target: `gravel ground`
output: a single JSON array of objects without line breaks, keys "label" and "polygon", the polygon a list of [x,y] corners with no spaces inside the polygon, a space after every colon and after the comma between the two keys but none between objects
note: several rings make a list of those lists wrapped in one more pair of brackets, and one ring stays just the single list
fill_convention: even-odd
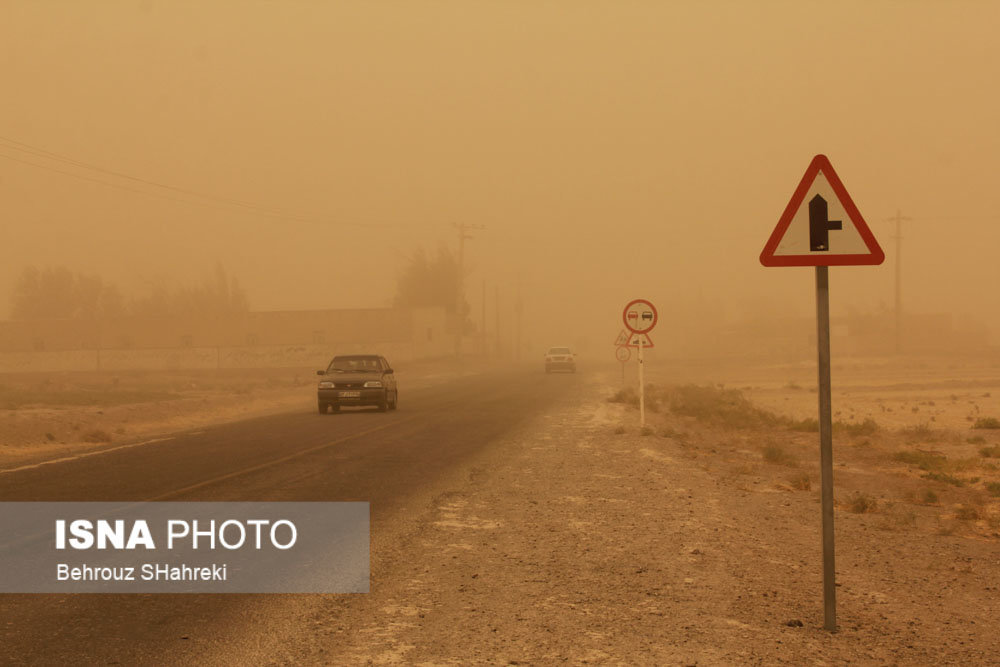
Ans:
[{"label": "gravel ground", "polygon": [[405,542],[374,553],[372,594],[362,597],[329,599],[317,604],[293,652],[294,660],[330,663],[499,664],[603,663],[620,664],[993,664],[1000,651],[996,621],[1000,611],[1000,554],[996,540],[889,521],[886,514],[856,514],[837,508],[838,634],[823,631],[818,490],[797,490],[783,481],[790,469],[761,462],[757,445],[773,433],[742,430],[735,433],[663,414],[650,415],[654,434],[640,434],[635,409],[605,402],[614,376],[566,377],[577,384],[556,410],[522,428],[490,450],[467,477],[434,499]]}]

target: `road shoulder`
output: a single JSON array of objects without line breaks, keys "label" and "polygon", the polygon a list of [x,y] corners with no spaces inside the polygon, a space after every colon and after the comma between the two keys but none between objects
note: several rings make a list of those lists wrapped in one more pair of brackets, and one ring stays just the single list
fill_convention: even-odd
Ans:
[{"label": "road shoulder", "polygon": [[[989,656],[988,640],[968,641],[965,631],[943,638],[931,595],[900,599],[910,592],[912,570],[894,578],[864,550],[889,553],[920,549],[919,539],[896,535],[889,544],[876,532],[842,536],[841,632],[833,636],[822,630],[819,517],[815,496],[727,478],[717,466],[682,439],[638,432],[635,411],[606,402],[606,378],[594,377],[578,404],[566,401],[504,438],[459,486],[438,497],[404,552],[374,577],[371,594],[348,605],[334,601],[312,618],[315,630],[301,645],[303,659],[353,663],[532,663],[600,661],[655,664],[810,663],[845,660],[867,662],[975,661]],[[956,542],[937,547],[936,557],[962,558],[966,543]],[[656,433],[677,432],[661,424]]]}]

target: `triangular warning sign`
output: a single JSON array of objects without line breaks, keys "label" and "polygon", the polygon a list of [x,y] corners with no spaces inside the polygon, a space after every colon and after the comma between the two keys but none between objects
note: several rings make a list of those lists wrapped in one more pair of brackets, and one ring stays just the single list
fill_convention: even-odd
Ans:
[{"label": "triangular warning sign", "polygon": [[654,343],[647,333],[632,333],[629,337],[625,345],[628,347],[638,348],[641,340],[643,348],[650,348],[654,347]]},{"label": "triangular warning sign", "polygon": [[885,255],[826,156],[815,155],[760,255],[760,261],[765,266],[809,266],[876,265],[884,261]]},{"label": "triangular warning sign", "polygon": [[622,329],[617,336],[614,345],[619,346],[627,345],[629,341],[630,334],[624,329]]}]

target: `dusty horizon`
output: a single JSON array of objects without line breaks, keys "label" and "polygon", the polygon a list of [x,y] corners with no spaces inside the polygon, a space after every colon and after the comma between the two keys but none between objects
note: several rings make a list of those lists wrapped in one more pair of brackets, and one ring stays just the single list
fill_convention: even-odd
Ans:
[{"label": "dusty horizon", "polygon": [[[994,344],[1000,336],[1000,316],[978,295],[1000,277],[990,251],[1000,240],[996,214],[989,201],[998,144],[1000,47],[991,36],[1000,8],[984,3],[840,4],[833,8],[775,2],[761,5],[608,3],[517,5],[486,3],[326,7],[318,4],[109,2],[94,6],[7,3],[0,26],[0,80],[11,94],[0,112],[0,195],[6,215],[0,252],[0,316],[8,316],[12,285],[25,266],[63,266],[116,283],[128,294],[142,294],[150,284],[185,285],[203,279],[219,263],[240,280],[254,310],[378,307],[392,303],[398,269],[417,249],[456,248],[455,222],[484,226],[466,246],[467,299],[478,322],[484,280],[491,320],[497,286],[506,318],[520,283],[526,320],[538,345],[569,340],[581,330],[594,340],[615,332],[621,304],[636,295],[651,298],[667,314],[727,321],[755,312],[805,317],[812,313],[813,279],[808,269],[764,269],[756,258],[811,157],[827,154],[886,252],[885,265],[832,270],[833,313],[884,311],[893,308],[895,212],[913,219],[904,223],[904,312],[945,313],[989,326]],[[39,149],[107,171],[70,164]]]},{"label": "dusty horizon", "polygon": [[1000,651],[1000,311],[993,302],[1000,275],[1000,216],[993,201],[1000,144],[1000,1],[481,0],[102,0],[98,2],[1,1],[0,13],[0,563],[0,664],[252,665],[257,664],[995,664]]}]

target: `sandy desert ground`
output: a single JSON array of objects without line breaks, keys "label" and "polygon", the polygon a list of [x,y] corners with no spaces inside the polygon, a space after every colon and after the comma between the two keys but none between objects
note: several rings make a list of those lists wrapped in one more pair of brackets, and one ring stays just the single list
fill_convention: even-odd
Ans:
[{"label": "sandy desert ground", "polygon": [[[1000,605],[1000,364],[973,358],[848,361],[834,366],[834,441],[839,633],[823,631],[815,371],[809,363],[766,365],[739,370],[719,364],[649,363],[648,427],[639,429],[631,365],[624,389],[616,369],[590,369],[564,376],[566,393],[551,411],[520,426],[481,456],[462,479],[452,480],[411,522],[404,540],[378,543],[370,596],[323,598],[310,607],[308,640],[290,644],[278,638],[252,637],[253,647],[276,662],[466,664],[472,662],[528,664],[561,662],[631,664],[989,664],[1000,652],[995,623]],[[269,411],[312,408],[312,377],[303,371],[103,377],[5,378],[0,439],[6,466],[129,443],[156,434]],[[444,382],[462,369],[411,368],[414,383]],[[93,429],[110,434],[110,441],[84,442]],[[225,664],[233,655],[205,655],[206,661]]]},{"label": "sandy desert ground", "polygon": [[[528,425],[479,463],[466,480],[433,502],[414,536],[373,577],[372,594],[358,603],[327,600],[313,615],[314,642],[283,654],[288,662],[304,659],[359,664],[556,664],[990,664],[1000,650],[995,630],[1000,586],[1000,501],[987,485],[1000,480],[995,459],[978,451],[1000,445],[1000,430],[972,428],[965,414],[995,410],[997,385],[988,372],[971,380],[959,379],[966,370],[930,361],[923,367],[887,365],[882,379],[857,366],[867,382],[837,396],[838,410],[862,427],[839,426],[835,442],[839,633],[823,631],[817,434],[806,430],[817,396],[792,367],[761,369],[744,377],[752,403],[716,384],[683,389],[665,384],[652,392],[658,405],[641,431],[635,407],[617,397],[619,379],[613,372],[588,377],[558,409]],[[654,380],[664,381],[667,369],[650,369]],[[703,369],[687,369],[688,377],[704,379]]]}]

